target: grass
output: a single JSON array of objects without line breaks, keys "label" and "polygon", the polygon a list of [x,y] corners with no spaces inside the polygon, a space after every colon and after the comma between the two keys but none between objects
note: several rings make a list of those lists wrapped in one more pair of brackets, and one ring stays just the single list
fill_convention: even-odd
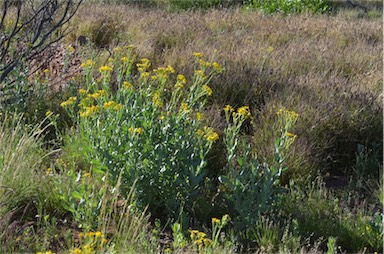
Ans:
[{"label": "grass", "polygon": [[[74,73],[61,87],[35,94],[32,98],[23,113],[27,124],[7,112],[0,130],[0,208],[2,233],[0,239],[3,252],[74,252],[174,253],[293,252],[380,252],[382,245],[382,182],[376,177],[382,168],[382,27],[380,15],[371,10],[366,14],[351,9],[328,15],[303,13],[299,15],[267,15],[235,6],[230,8],[180,11],[181,5],[175,13],[168,3],[158,1],[160,9],[147,6],[85,3],[71,22],[74,31],[65,38],[65,57],[82,60],[94,59],[94,65],[85,73]],[[176,74],[167,73],[163,84],[145,80],[146,75],[141,58],[148,58],[151,65],[148,71],[171,64]],[[199,57],[192,52],[202,52],[204,61],[221,63],[223,71],[199,84]],[[128,58],[133,67],[128,75],[121,76],[120,50],[131,43],[136,47]],[[187,82],[181,84],[185,97],[174,98],[179,73],[184,74]],[[205,91],[203,102],[193,104],[194,86]],[[101,113],[94,116],[84,98],[94,96],[93,106],[98,106]],[[283,118],[275,113],[282,109],[297,112],[299,117]],[[84,46],[76,45],[76,38],[81,35],[86,36],[90,42]],[[338,189],[328,188],[332,179],[346,178],[346,183],[337,182]],[[49,86],[54,74],[46,73],[48,77],[42,83]],[[193,136],[197,130],[207,131],[200,139]],[[140,168],[140,178],[130,177],[131,172]],[[132,92],[127,92],[124,81],[132,85]],[[67,102],[66,111],[59,104],[75,95]],[[102,87],[107,95],[95,96]],[[201,87],[206,81],[212,90],[212,97],[208,88]],[[69,60],[70,65],[80,68],[78,62]],[[238,110],[234,116],[227,104]],[[204,117],[199,123],[196,111]],[[166,125],[159,121],[169,118]]]}]

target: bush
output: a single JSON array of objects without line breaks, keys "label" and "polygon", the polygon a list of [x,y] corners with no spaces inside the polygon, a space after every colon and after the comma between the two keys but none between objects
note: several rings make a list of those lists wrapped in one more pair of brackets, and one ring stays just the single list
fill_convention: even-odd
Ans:
[{"label": "bush", "polygon": [[248,7],[259,9],[265,13],[270,14],[279,12],[284,14],[297,13],[306,12],[306,11],[314,13],[322,13],[331,10],[331,6],[329,1],[323,0],[250,0]]}]

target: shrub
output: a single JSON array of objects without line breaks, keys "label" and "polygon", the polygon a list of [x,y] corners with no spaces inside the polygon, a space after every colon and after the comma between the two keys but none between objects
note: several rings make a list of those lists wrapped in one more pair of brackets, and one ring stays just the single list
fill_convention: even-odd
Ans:
[{"label": "shrub", "polygon": [[[214,73],[221,71],[221,67],[216,63],[212,64],[203,60],[200,53],[195,53],[196,70],[190,86],[186,88],[186,78],[180,74],[172,81],[174,69],[170,66],[153,70],[151,75],[149,68],[150,64],[149,59],[141,59],[137,65],[139,74],[135,79],[131,74],[131,69],[134,61],[132,48],[128,47],[126,52],[122,52],[122,48],[116,48],[114,55],[109,64],[99,68],[100,78],[94,78],[94,62],[90,60],[83,64],[87,90],[81,89],[77,97],[72,97],[62,103],[78,122],[78,132],[81,138],[85,140],[87,145],[81,150],[89,161],[98,163],[101,170],[109,173],[111,181],[115,183],[121,174],[123,193],[130,189],[133,183],[137,180],[136,193],[140,207],[150,206],[150,211],[164,211],[168,215],[176,216],[180,208],[184,206],[189,211],[199,191],[200,185],[205,175],[206,156],[213,142],[218,139],[218,134],[210,127],[204,125],[202,111],[206,102],[206,98],[211,95],[212,91],[206,84]],[[117,84],[116,92],[112,88],[112,82]],[[80,108],[79,114],[75,112],[75,106]]]},{"label": "shrub", "polygon": [[265,13],[270,14],[278,12],[286,14],[295,13],[299,13],[307,11],[314,13],[322,13],[330,10],[331,8],[329,1],[323,0],[249,0],[249,6],[253,8],[259,9]]}]

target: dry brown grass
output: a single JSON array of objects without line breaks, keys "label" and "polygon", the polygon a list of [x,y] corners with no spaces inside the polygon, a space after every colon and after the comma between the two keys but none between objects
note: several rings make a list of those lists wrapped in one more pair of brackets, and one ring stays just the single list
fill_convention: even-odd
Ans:
[{"label": "dry brown grass", "polygon": [[[289,162],[293,171],[311,171],[315,168],[325,171],[353,167],[357,143],[369,145],[373,142],[382,142],[382,53],[383,47],[382,20],[378,18],[352,18],[348,15],[324,16],[295,15],[291,16],[266,16],[253,12],[245,12],[240,9],[208,10],[201,12],[193,12],[169,13],[161,10],[140,8],[132,6],[83,5],[73,23],[78,27],[71,38],[82,35],[92,38],[101,26],[108,25],[108,29],[103,32],[110,47],[123,43],[132,43],[137,45],[138,56],[150,58],[155,65],[171,64],[180,72],[192,74],[192,52],[199,51],[223,64],[227,70],[222,76],[213,80],[212,86],[215,94],[212,101],[212,115],[217,115],[221,107],[227,103],[237,106],[250,105],[256,116],[254,131],[254,140],[261,150],[269,151],[265,144],[270,144],[273,134],[271,127],[275,119],[274,112],[282,106],[300,113],[300,120],[294,132],[300,136]],[[262,63],[270,46],[274,48],[261,70]],[[216,120],[215,126],[222,126],[221,120]],[[268,157],[268,151],[263,154]]]}]

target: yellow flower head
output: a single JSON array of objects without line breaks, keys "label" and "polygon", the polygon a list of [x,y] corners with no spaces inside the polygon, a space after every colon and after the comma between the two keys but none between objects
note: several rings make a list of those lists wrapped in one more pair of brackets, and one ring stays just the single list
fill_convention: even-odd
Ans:
[{"label": "yellow flower head", "polygon": [[101,237],[103,235],[102,232],[98,231],[96,232],[95,233],[95,237]]},{"label": "yellow flower head", "polygon": [[195,58],[202,58],[203,56],[203,54],[199,52],[194,52],[193,55]]},{"label": "yellow flower head", "polygon": [[122,57],[121,59],[122,63],[127,63],[128,62],[128,58],[126,57]]},{"label": "yellow flower head", "polygon": [[86,60],[86,62],[82,63],[81,66],[83,68],[93,67],[95,63],[95,62],[89,59],[90,60]]},{"label": "yellow flower head", "polygon": [[207,77],[206,76],[203,70],[196,70],[195,73],[196,75],[201,77],[203,78]]},{"label": "yellow flower head", "polygon": [[83,95],[87,94],[87,91],[84,89],[79,89],[78,92],[79,94]]},{"label": "yellow flower head", "polygon": [[229,112],[227,111],[232,112],[234,111],[234,109],[231,105],[227,105],[224,107],[224,111]]},{"label": "yellow flower head", "polygon": [[122,48],[120,47],[116,47],[112,50],[115,52],[118,52],[122,50]]},{"label": "yellow flower head", "polygon": [[180,74],[177,76],[177,81],[181,83],[182,84],[186,84],[186,79],[184,75]]},{"label": "yellow flower head", "polygon": [[267,52],[272,53],[274,50],[275,49],[271,46],[270,46],[267,48]]},{"label": "yellow flower head", "polygon": [[212,223],[216,224],[220,223],[220,219],[216,218],[212,218]]},{"label": "yellow flower head", "polygon": [[245,116],[243,117],[247,118],[251,116],[250,110],[249,112],[249,108],[248,106],[245,106],[238,108],[237,113],[240,115]]},{"label": "yellow flower head", "polygon": [[221,66],[221,65],[216,62],[213,62],[212,65],[214,70],[219,71],[217,72],[221,72],[223,70]]},{"label": "yellow flower head", "polygon": [[112,71],[113,69],[109,66],[105,66],[107,65],[103,66],[102,65],[99,69],[99,72],[102,73],[107,73]]},{"label": "yellow flower head", "polygon": [[116,106],[118,104],[114,101],[107,101],[109,102],[104,102],[103,107],[106,109],[112,108]]},{"label": "yellow flower head", "polygon": [[187,112],[189,108],[187,103],[181,103],[180,108],[181,111],[186,112]]},{"label": "yellow flower head", "polygon": [[203,89],[205,94],[207,94],[209,96],[213,95],[212,94],[212,90],[209,86],[205,84],[205,85],[202,86]]},{"label": "yellow flower head", "polygon": [[123,87],[127,89],[129,89],[133,86],[132,85],[130,82],[126,81],[123,82]]},{"label": "yellow flower head", "polygon": [[196,114],[196,119],[199,121],[201,121],[203,118],[204,117],[202,113],[198,112]]}]

